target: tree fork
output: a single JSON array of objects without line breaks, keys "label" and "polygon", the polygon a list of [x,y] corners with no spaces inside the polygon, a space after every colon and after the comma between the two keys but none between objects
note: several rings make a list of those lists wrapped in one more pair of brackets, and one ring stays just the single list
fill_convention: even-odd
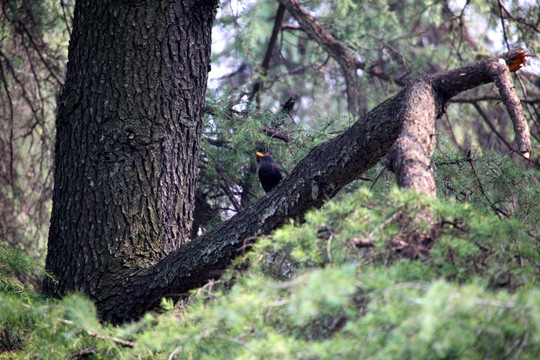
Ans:
[{"label": "tree fork", "polygon": [[[157,305],[162,297],[185,293],[213,278],[237,256],[245,238],[266,234],[282,225],[289,219],[301,219],[308,210],[319,207],[347,184],[356,179],[386,155],[405,127],[404,122],[414,119],[419,108],[429,112],[420,118],[429,120],[444,113],[446,105],[452,96],[464,91],[493,81],[490,68],[499,58],[492,58],[445,73],[425,76],[410,84],[400,92],[357,120],[346,132],[315,147],[273,191],[233,217],[217,226],[213,230],[172,252],[155,265],[132,273],[127,277],[119,278],[114,299],[109,298],[97,303],[99,312],[104,318],[117,322],[139,317]],[[508,63],[517,55],[513,51],[502,56]],[[401,167],[407,171],[407,164],[403,163]]]},{"label": "tree fork", "polygon": [[500,58],[489,59],[444,73],[425,76],[418,79],[409,86],[408,99],[404,104],[406,111],[404,118],[403,130],[386,160],[386,164],[395,175],[399,186],[414,189],[420,192],[435,196],[436,192],[433,171],[430,164],[430,160],[434,149],[435,137],[435,119],[443,115],[450,98],[461,92],[489,82],[494,82],[497,87],[513,123],[519,152],[525,159],[529,159],[531,150],[530,133],[521,104],[516,94],[510,78],[510,71],[517,71],[525,62],[525,57],[530,56],[521,49],[508,52]]}]

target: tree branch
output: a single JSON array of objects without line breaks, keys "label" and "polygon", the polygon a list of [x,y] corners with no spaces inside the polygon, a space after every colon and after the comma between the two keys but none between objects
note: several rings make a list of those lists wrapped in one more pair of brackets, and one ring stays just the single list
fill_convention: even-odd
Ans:
[{"label": "tree branch", "polygon": [[484,110],[477,102],[473,102],[472,104],[481,116],[485,123],[487,124],[491,131],[493,131],[502,142],[507,146],[509,150],[514,151],[516,150],[512,147],[512,146],[504,137],[501,133],[499,133],[489,116]]},{"label": "tree branch", "polygon": [[436,192],[434,174],[431,165],[431,156],[434,150],[435,134],[436,97],[430,84],[424,77],[412,83],[403,104],[403,129],[392,150],[386,159],[385,164],[395,175],[399,186],[412,189],[435,196]]},{"label": "tree branch", "polygon": [[[449,102],[456,103],[469,103],[473,104],[480,101],[501,101],[501,97],[497,95],[486,95],[482,96],[470,97],[465,98],[463,97],[458,98],[454,98]],[[531,99],[520,99],[520,103],[531,104],[540,103],[540,98],[535,98]]]},{"label": "tree branch", "polygon": [[[100,291],[110,296],[106,299],[96,299],[99,313],[103,318],[117,322],[140,317],[148,310],[158,305],[161,297],[185,293],[215,277],[239,254],[238,249],[245,245],[244,239],[268,233],[282,225],[289,219],[301,219],[308,210],[319,207],[346,185],[359,177],[386,155],[399,136],[414,136],[414,132],[400,134],[404,130],[412,129],[426,121],[430,121],[444,113],[444,108],[451,96],[471,88],[492,81],[489,68],[499,60],[495,57],[445,73],[421,77],[400,92],[357,120],[349,129],[340,135],[315,147],[273,191],[204,235],[173,251],[154,266],[134,272],[132,276],[114,279],[102,283],[115,288]],[[410,166],[402,161],[401,168]]]},{"label": "tree branch", "polygon": [[418,79],[410,85],[403,106],[403,129],[392,150],[386,159],[385,164],[396,175],[398,186],[414,189],[421,192],[435,196],[436,192],[434,174],[430,162],[434,147],[435,119],[442,116],[451,97],[461,92],[488,82],[495,81],[503,99],[508,98],[507,110],[513,120],[520,153],[528,159],[531,149],[528,129],[521,106],[510,80],[509,69],[519,69],[525,61],[526,53],[520,50],[510,52],[497,59],[489,59],[444,73],[426,76]]},{"label": "tree branch", "polygon": [[325,51],[337,61],[345,75],[347,87],[347,91],[348,109],[351,114],[358,115],[363,111],[361,110],[359,84],[357,69],[365,69],[365,63],[361,62],[353,53],[324,29],[317,19],[309,13],[309,11],[296,0],[279,0],[280,4],[284,6],[296,19],[306,33],[315,41],[322,46]]},{"label": "tree branch", "polygon": [[263,80],[267,74],[270,62],[277,39],[280,28],[284,18],[285,10],[284,6],[280,4],[278,7],[275,20],[273,29],[269,41],[265,56],[262,63],[261,68],[261,73],[259,81],[254,84],[253,89],[249,97],[250,101],[256,94],[260,94],[263,84]]},{"label": "tree branch", "polygon": [[510,76],[509,69],[503,59],[499,59],[498,63],[494,63],[491,69],[491,74],[498,89],[501,96],[502,100],[513,123],[518,147],[518,151],[525,159],[529,159],[532,150],[531,145],[529,128],[520,102],[514,89]]}]

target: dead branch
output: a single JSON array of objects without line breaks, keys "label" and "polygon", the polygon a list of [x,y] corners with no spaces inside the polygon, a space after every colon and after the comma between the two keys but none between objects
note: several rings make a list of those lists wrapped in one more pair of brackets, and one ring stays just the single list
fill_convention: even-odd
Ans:
[{"label": "dead branch", "polygon": [[518,147],[518,151],[524,158],[529,159],[532,151],[530,139],[530,131],[520,102],[516,93],[510,77],[510,71],[515,71],[521,67],[520,59],[524,62],[526,54],[521,52],[516,59],[512,58],[512,63],[508,67],[503,58],[493,63],[490,72],[501,96],[502,100],[513,123]]},{"label": "dead branch", "polygon": [[491,131],[493,131],[502,142],[506,145],[508,149],[514,152],[515,150],[513,147],[496,128],[489,116],[484,110],[477,102],[473,102],[472,104],[478,112],[483,120],[487,124]]},{"label": "dead branch", "polygon": [[259,96],[263,86],[263,79],[266,75],[268,71],[270,63],[277,39],[279,31],[283,22],[285,12],[285,8],[280,4],[278,7],[274,24],[265,55],[261,67],[261,72],[260,79],[254,84],[253,89],[249,96],[249,100],[252,100],[255,95]]}]

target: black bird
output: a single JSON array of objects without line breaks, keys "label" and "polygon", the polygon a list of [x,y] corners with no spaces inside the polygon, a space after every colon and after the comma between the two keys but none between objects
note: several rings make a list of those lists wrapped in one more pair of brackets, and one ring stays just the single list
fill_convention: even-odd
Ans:
[{"label": "black bird", "polygon": [[282,111],[286,113],[289,113],[293,108],[295,104],[296,99],[294,97],[290,97],[282,106]]},{"label": "black bird", "polygon": [[283,177],[281,169],[275,162],[273,158],[268,154],[264,154],[260,152],[256,152],[256,154],[259,158],[261,162],[258,172],[259,179],[264,190],[267,193],[277,186]]}]

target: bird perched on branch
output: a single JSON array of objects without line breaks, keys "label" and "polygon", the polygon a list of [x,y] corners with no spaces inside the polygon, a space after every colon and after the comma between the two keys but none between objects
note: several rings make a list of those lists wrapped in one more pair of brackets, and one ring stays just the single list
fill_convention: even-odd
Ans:
[{"label": "bird perched on branch", "polygon": [[294,97],[290,97],[283,105],[282,103],[282,112],[289,113],[293,108],[295,104],[296,100]]},{"label": "bird perched on branch", "polygon": [[275,162],[273,158],[269,154],[265,154],[260,152],[255,152],[261,162],[258,172],[259,179],[264,190],[267,193],[277,186],[283,177],[281,169]]}]

